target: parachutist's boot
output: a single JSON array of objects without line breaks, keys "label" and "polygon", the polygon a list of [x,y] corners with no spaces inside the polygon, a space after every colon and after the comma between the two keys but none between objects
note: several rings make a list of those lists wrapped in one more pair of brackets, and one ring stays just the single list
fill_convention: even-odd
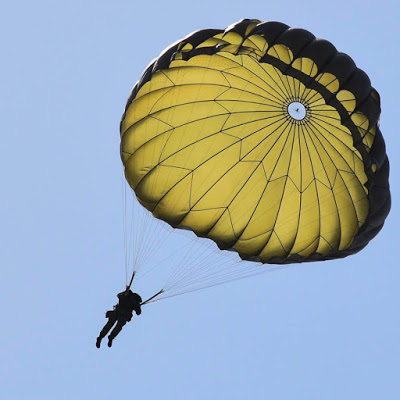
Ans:
[{"label": "parachutist's boot", "polygon": [[96,347],[99,348],[100,348],[100,346],[102,338],[101,337],[97,337],[96,342]]},{"label": "parachutist's boot", "polygon": [[108,342],[108,347],[112,347],[112,343],[113,339],[109,337]]}]

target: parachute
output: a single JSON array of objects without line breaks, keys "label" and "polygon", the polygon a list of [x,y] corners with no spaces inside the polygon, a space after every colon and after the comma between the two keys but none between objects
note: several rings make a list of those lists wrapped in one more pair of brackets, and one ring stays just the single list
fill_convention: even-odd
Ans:
[{"label": "parachute", "polygon": [[244,19],[224,30],[208,29],[195,32],[171,46],[149,65],[131,92],[120,124],[121,154],[126,179],[141,205],[174,228],[188,229],[200,237],[211,239],[221,250],[233,250],[244,260],[273,264],[285,264],[341,258],[359,252],[380,231],[390,210],[389,165],[384,142],[379,126],[380,98],[367,76],[348,55],[338,52],[330,42],[317,38],[307,30],[290,28],[283,23]]}]

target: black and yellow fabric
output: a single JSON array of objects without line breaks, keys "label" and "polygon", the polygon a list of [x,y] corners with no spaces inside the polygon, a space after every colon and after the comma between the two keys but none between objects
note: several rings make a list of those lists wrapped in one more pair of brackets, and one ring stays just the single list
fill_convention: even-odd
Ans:
[{"label": "black and yellow fabric", "polygon": [[380,230],[390,209],[389,168],[383,139],[379,129],[380,99],[365,73],[357,68],[350,57],[337,51],[328,41],[315,38],[310,32],[275,22],[262,23],[257,20],[243,20],[225,30],[207,30],[196,32],[168,49],[149,66],[131,93],[121,123],[121,154],[127,180],[143,206],[174,227],[190,229],[198,235],[214,240],[221,249],[235,249],[243,259],[274,263],[284,263],[329,259],[347,256],[362,249]]}]

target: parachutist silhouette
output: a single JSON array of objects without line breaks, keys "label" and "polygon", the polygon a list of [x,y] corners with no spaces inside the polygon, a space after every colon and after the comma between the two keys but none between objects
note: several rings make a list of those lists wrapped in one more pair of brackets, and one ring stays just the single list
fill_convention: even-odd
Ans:
[{"label": "parachutist silhouette", "polygon": [[96,347],[100,348],[101,341],[116,323],[114,328],[108,337],[108,347],[111,347],[113,339],[117,336],[127,322],[131,321],[134,310],[138,316],[141,314],[141,306],[142,298],[136,293],[134,293],[128,288],[117,295],[119,302],[114,307],[114,309],[106,312],[106,317],[108,321],[101,331],[96,341]]}]

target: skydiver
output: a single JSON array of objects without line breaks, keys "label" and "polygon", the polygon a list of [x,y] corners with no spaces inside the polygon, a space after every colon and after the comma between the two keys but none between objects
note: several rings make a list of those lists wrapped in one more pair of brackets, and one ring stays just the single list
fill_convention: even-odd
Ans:
[{"label": "skydiver", "polygon": [[133,293],[128,287],[126,290],[118,294],[117,296],[119,300],[112,310],[106,311],[106,318],[108,318],[108,322],[104,326],[96,340],[96,347],[100,348],[101,341],[116,323],[114,328],[108,337],[108,347],[111,347],[113,339],[118,335],[124,325],[132,319],[134,310],[138,316],[141,314],[141,307],[142,299],[137,293]]}]

